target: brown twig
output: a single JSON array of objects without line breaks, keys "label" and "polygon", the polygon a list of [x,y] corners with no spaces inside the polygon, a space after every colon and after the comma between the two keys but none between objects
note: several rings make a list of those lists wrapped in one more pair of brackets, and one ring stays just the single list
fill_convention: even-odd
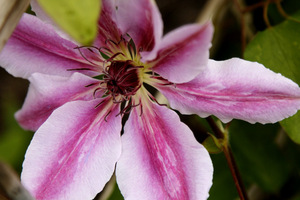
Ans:
[{"label": "brown twig", "polygon": [[225,137],[224,133],[221,131],[217,125],[214,120],[211,116],[207,117],[206,119],[208,123],[212,129],[212,130],[217,138],[220,139],[224,139]]},{"label": "brown twig", "polygon": [[241,176],[240,174],[232,153],[231,149],[229,145],[227,147],[226,144],[223,148],[224,156],[225,154],[226,160],[227,162],[234,180],[235,185],[238,193],[241,200],[248,200],[248,198],[246,190],[241,178]]},{"label": "brown twig", "polygon": [[265,4],[265,2],[260,2],[246,7],[243,9],[242,10],[243,13],[251,12],[256,9],[264,6]]},{"label": "brown twig", "polygon": [[242,56],[244,51],[245,51],[246,45],[246,33],[245,28],[246,30],[245,23],[244,14],[242,9],[238,1],[236,0],[234,0],[234,2],[240,14],[240,18],[241,30],[241,40],[242,46],[241,44],[242,51]]},{"label": "brown twig", "polygon": [[0,162],[0,198],[1,196],[1,195],[11,200],[34,200],[34,199],[31,195],[22,185],[18,177],[12,168],[9,167],[9,166],[2,162]]},{"label": "brown twig", "polygon": [[268,18],[268,7],[270,3],[271,0],[267,0],[265,3],[264,7],[263,8],[263,17],[266,24],[268,28],[271,28],[271,26],[270,22]]}]

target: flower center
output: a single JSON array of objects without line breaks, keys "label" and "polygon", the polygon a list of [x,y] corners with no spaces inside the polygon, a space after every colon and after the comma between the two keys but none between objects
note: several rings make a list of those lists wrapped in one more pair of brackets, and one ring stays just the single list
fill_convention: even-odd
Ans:
[{"label": "flower center", "polygon": [[[123,61],[118,61],[111,61],[111,65],[110,65],[105,68],[103,81],[106,83],[107,92],[112,95],[115,101],[120,101],[127,100],[130,96],[134,95],[141,86],[141,82],[139,78],[139,69],[143,67],[144,66],[135,66],[131,60]],[[121,99],[119,98],[122,97]]]}]

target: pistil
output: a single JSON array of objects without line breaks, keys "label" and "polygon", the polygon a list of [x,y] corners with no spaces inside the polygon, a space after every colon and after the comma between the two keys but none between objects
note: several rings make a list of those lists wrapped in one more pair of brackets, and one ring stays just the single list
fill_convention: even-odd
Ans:
[{"label": "pistil", "polygon": [[134,95],[141,86],[141,83],[139,77],[139,69],[144,67],[142,66],[135,66],[131,60],[126,60],[128,61],[112,61],[110,65],[105,68],[103,81],[106,83],[107,93],[112,95],[114,97],[114,101],[117,96],[122,96],[122,99],[127,100],[128,100],[130,96]]}]

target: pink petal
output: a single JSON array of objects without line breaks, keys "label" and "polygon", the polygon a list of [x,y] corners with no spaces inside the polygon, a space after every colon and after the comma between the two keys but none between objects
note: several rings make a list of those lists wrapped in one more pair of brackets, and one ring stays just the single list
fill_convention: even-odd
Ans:
[{"label": "pink petal", "polygon": [[[95,109],[98,99],[91,101],[75,101],[66,104],[54,111],[47,121],[41,126],[35,134],[25,156],[25,160],[23,164],[22,181],[26,188],[34,195],[36,199],[50,200],[59,199],[92,199],[97,193],[101,191],[106,183],[110,178],[115,168],[115,164],[119,157],[121,152],[121,142],[120,138],[121,124],[121,118],[116,116],[119,111],[118,106],[116,107],[110,102],[105,102]],[[111,111],[109,115],[106,114]]]},{"label": "pink petal", "polygon": [[211,161],[208,153],[204,147],[196,141],[190,129],[184,124],[180,120],[175,112],[163,107],[149,103],[148,105],[143,104],[143,113],[140,117],[140,109],[134,109],[125,125],[124,135],[122,137],[122,153],[116,169],[118,185],[125,199],[130,200],[140,199],[147,200],[159,200],[164,199],[175,200],[198,200],[207,199],[209,195],[208,192],[212,183],[212,176],[213,170]]},{"label": "pink petal", "polygon": [[123,34],[128,33],[132,38],[138,48],[142,48],[143,51],[149,51],[153,49],[157,41],[161,39],[162,35],[163,28],[161,16],[157,7],[154,1],[150,0],[118,0],[116,3],[116,16],[117,24]]},{"label": "pink petal", "polygon": [[213,27],[211,23],[208,23],[204,25],[187,25],[173,31],[166,35],[163,39],[156,50],[147,55],[143,54],[144,60],[148,60],[149,64],[153,66],[154,71],[170,81],[176,83],[180,83],[189,81],[196,77],[202,70],[206,69],[209,56],[209,49],[211,45],[211,41],[213,33]]},{"label": "pink petal", "polygon": [[226,61],[216,61],[210,60],[208,64],[208,69],[202,72],[193,80],[187,83],[181,84],[176,84],[176,86],[166,86],[156,85],[167,98],[170,102],[171,107],[177,109],[184,114],[190,114],[195,113],[202,117],[206,117],[212,114],[218,117],[224,122],[228,122],[234,118],[244,120],[253,123],[257,122],[264,123],[274,123],[295,114],[300,107],[300,90],[297,84],[279,74],[275,73],[258,63],[246,61],[238,58],[234,58]]},{"label": "pink petal", "polygon": [[95,85],[88,87],[85,86],[92,84],[96,84],[98,82],[97,80],[84,75],[83,74],[75,73],[70,77],[64,77],[34,73],[29,79],[31,83],[25,102],[21,110],[18,111],[15,116],[18,121],[23,128],[35,131],[47,119],[54,110],[69,101],[80,100],[92,100],[94,90],[100,85]]},{"label": "pink petal", "polygon": [[[100,18],[99,23],[99,32],[95,45],[98,47],[102,47],[106,46],[107,39],[112,40],[117,43],[121,35],[129,34],[133,39],[136,45],[140,48],[140,47],[145,51],[151,50],[154,46],[156,41],[160,39],[162,35],[162,20],[158,9],[154,1],[144,0],[124,0],[120,1],[102,0],[102,9]],[[32,0],[31,5],[33,9],[39,18],[48,23],[54,26],[58,34],[64,38],[69,38],[66,34],[61,31],[49,17],[41,8],[38,4],[36,0]]]},{"label": "pink petal", "polygon": [[[106,43],[108,39],[112,40],[115,42],[117,42],[122,34],[120,30],[118,28],[116,23],[115,2],[110,0],[102,0],[102,5],[101,16],[99,22],[98,21],[99,26],[98,35],[95,41],[94,46],[98,47],[102,47],[106,46]],[[31,5],[33,10],[36,14],[38,18],[51,25],[52,25],[57,34],[63,38],[70,40],[72,40],[69,36],[60,29],[56,24],[44,11],[39,5],[37,1],[35,0],[31,0]]]},{"label": "pink petal", "polygon": [[[68,69],[89,68],[94,69],[80,54],[79,50],[74,49],[77,45],[58,36],[51,26],[42,22],[35,16],[24,14],[13,34],[0,54],[0,65],[6,69],[7,71],[15,76],[27,78],[33,73],[38,72],[47,74],[62,75],[69,75],[73,73],[73,71],[67,71]],[[89,60],[93,60],[95,56],[90,53],[92,55],[85,55]]]},{"label": "pink petal", "polygon": [[116,20],[116,8],[115,1],[109,0],[102,0],[102,7],[101,14],[99,19],[98,26],[99,30],[98,31],[98,35],[96,39],[95,44],[97,47],[102,47],[106,46],[108,40],[109,41],[110,40],[116,43],[118,43],[122,34],[123,34],[117,25]]}]

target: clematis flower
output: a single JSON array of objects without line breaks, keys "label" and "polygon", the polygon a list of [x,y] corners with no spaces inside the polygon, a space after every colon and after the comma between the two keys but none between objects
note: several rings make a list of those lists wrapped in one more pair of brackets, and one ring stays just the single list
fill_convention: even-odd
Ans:
[{"label": "clematis flower", "polygon": [[[153,95],[152,90],[158,90],[169,100],[170,106],[184,114],[197,114],[203,117],[214,115],[226,123],[234,118],[245,120],[252,123],[266,123],[279,121],[296,113],[300,106],[300,91],[298,86],[290,80],[265,68],[260,64],[246,61],[236,58],[219,62],[208,59],[210,43],[213,32],[211,22],[203,25],[195,24],[183,26],[162,37],[162,22],[158,9],[152,0],[125,0],[119,1],[103,0],[101,16],[99,22],[98,36],[92,47],[80,46],[70,40],[56,28],[42,11],[36,2],[31,3],[38,17],[25,14],[0,56],[0,65],[15,76],[29,79],[30,83],[29,91],[22,109],[15,114],[22,127],[36,132],[26,153],[21,180],[37,199],[92,199],[105,185],[115,170],[118,184],[125,199],[156,199],[197,200],[206,199],[211,186],[213,169],[209,155],[203,146],[196,141],[190,129],[182,123],[175,112],[158,103]],[[128,116],[123,130],[121,123]]]}]

